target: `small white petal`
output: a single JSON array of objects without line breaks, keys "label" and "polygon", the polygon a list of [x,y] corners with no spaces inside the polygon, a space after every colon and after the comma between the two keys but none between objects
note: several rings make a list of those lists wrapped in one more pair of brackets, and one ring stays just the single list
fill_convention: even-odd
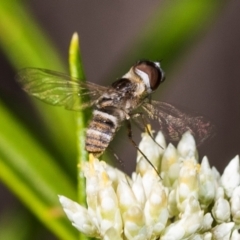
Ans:
[{"label": "small white petal", "polygon": [[[142,139],[139,145],[139,149],[143,151],[146,156],[151,162],[155,167],[157,169],[159,169],[160,165],[160,162],[163,150],[151,137],[148,133],[142,133]],[[137,160],[137,164],[142,159],[143,159],[147,162],[140,152],[138,152]],[[147,168],[151,167],[152,169],[152,167],[148,162],[148,166]],[[143,168],[142,170],[144,170]]]},{"label": "small white petal", "polygon": [[230,239],[231,232],[234,226],[234,223],[232,222],[228,222],[230,223],[223,223],[219,225],[218,225],[212,229],[213,237],[213,239],[225,240]]},{"label": "small white petal", "polygon": [[142,181],[144,188],[146,197],[148,197],[152,189],[152,185],[153,186],[156,184],[154,183],[158,183],[160,179],[159,177],[153,169],[152,169],[148,171],[143,175],[142,180]]},{"label": "small white petal", "polygon": [[224,198],[225,193],[224,195],[224,189],[222,187],[218,187],[216,191],[215,200],[219,199],[220,198]]},{"label": "small white petal", "polygon": [[119,234],[115,229],[111,227],[111,228],[108,229],[105,233],[103,237],[104,240],[110,240],[114,239],[115,240],[122,240],[122,236],[120,235]]},{"label": "small white petal", "polygon": [[240,236],[239,229],[235,229],[232,233],[231,238],[230,240],[240,240]]},{"label": "small white petal", "polygon": [[171,190],[173,191],[170,191],[168,199],[168,208],[170,217],[177,216],[179,214],[179,210],[177,206],[176,194],[176,190]]},{"label": "small white petal", "polygon": [[198,196],[199,183],[198,178],[198,166],[195,162],[194,160],[190,159],[184,161],[180,170],[176,192],[177,200],[178,207],[180,211],[183,211],[185,207],[185,200],[189,198],[190,196],[194,196],[197,200]]},{"label": "small white petal", "polygon": [[213,220],[213,219],[210,213],[206,213],[203,218],[203,220],[201,230],[204,231],[210,230],[212,226]]},{"label": "small white petal", "polygon": [[215,180],[215,184],[217,188],[218,187],[220,186],[219,181],[220,183],[221,176],[218,170],[213,166],[212,168],[212,172]]},{"label": "small white petal", "polygon": [[165,150],[163,155],[162,160],[161,170],[164,171],[168,171],[169,167],[173,164],[176,163],[179,157],[177,150],[170,142]]},{"label": "small white petal", "polygon": [[188,237],[187,240],[212,240],[212,234],[209,232],[207,232],[203,234],[196,234],[192,235],[189,239]]},{"label": "small white petal", "polygon": [[233,159],[231,160],[225,169],[223,174],[221,178],[221,183],[228,197],[231,197],[233,191],[240,183],[240,176],[239,161],[239,157],[238,155]]},{"label": "small white petal", "polygon": [[67,216],[72,223],[74,227],[75,227],[80,231],[87,235],[92,237],[96,237],[99,235],[97,229],[93,223],[92,221],[92,217],[88,214],[87,210],[77,203],[63,196],[59,196],[59,200],[62,205],[65,212]]},{"label": "small white petal", "polygon": [[232,217],[234,221],[236,224],[240,224],[240,186],[238,186],[238,187],[234,189],[232,196],[230,200],[231,206],[231,211]]},{"label": "small white petal", "polygon": [[125,180],[126,182],[126,180],[131,182],[131,178],[129,177],[124,173],[116,168],[113,167],[109,165],[107,165],[106,168],[106,172],[109,178],[112,182],[112,185],[115,190],[117,189],[118,182],[121,180],[123,181]]},{"label": "small white petal", "polygon": [[192,240],[203,240],[203,236],[199,234],[194,234],[194,235],[187,239]]},{"label": "small white petal", "polygon": [[202,161],[200,170],[199,175],[200,184],[199,185],[199,199],[201,203],[201,205],[203,209],[207,209],[214,199],[216,191],[216,187],[215,183],[214,176],[211,169],[207,158],[205,156]]},{"label": "small white petal", "polygon": [[167,205],[168,201],[167,196],[163,187],[161,184],[155,184],[155,186],[153,186],[152,190],[145,205],[144,212],[146,225],[153,229],[153,233],[156,235],[159,235],[163,229],[164,229],[168,219],[169,213],[168,215]]},{"label": "small white petal", "polygon": [[203,234],[203,240],[212,240],[212,233],[208,232],[207,232]]},{"label": "small white petal", "polygon": [[166,141],[164,136],[162,132],[160,131],[159,131],[156,136],[155,139],[155,140],[162,148],[162,153],[166,147]]},{"label": "small white petal", "polygon": [[179,221],[175,221],[174,223],[169,225],[164,232],[162,237],[161,240],[164,239],[172,239],[176,240],[185,239],[189,239],[187,238],[193,235],[191,234],[197,233],[198,230],[201,229],[202,224],[203,220],[203,212],[200,208],[200,206],[198,202],[194,197],[190,197],[186,206],[185,210],[181,216]]},{"label": "small white petal", "polygon": [[198,200],[193,197],[190,197],[188,200],[188,204],[187,204],[183,214],[182,214],[180,222],[184,225],[185,229],[185,237],[188,236],[189,236],[194,233],[199,229],[201,228],[203,220],[203,212],[200,207]]},{"label": "small white petal", "polygon": [[153,170],[152,166],[149,163],[144,157],[139,155],[139,157],[137,161],[136,169],[136,173],[141,175],[142,177],[146,172],[147,170],[151,169]]},{"label": "small white petal", "polygon": [[221,223],[230,221],[230,207],[229,202],[225,199],[221,197],[215,202],[215,203],[212,210],[212,213],[217,223]]},{"label": "small white petal", "polygon": [[185,234],[185,230],[183,226],[177,222],[173,222],[175,223],[170,224],[165,230],[162,236],[161,235],[161,240],[182,240]]},{"label": "small white petal", "polygon": [[146,199],[146,197],[143,185],[141,176],[139,175],[138,175],[132,185],[132,190],[138,202],[139,203],[143,206],[144,206]]},{"label": "small white petal", "polygon": [[147,228],[145,225],[143,213],[141,209],[137,206],[131,206],[127,211],[124,216],[124,233],[127,239],[148,239],[150,233],[148,233]]},{"label": "small white petal", "polygon": [[179,175],[180,167],[180,162],[178,161],[179,157],[178,153],[175,147],[170,143],[166,149],[164,153],[162,158],[161,169],[161,174],[163,177],[163,182],[165,186],[170,187],[174,184],[177,179]]},{"label": "small white petal", "polygon": [[131,188],[126,182],[122,181],[120,181],[120,182],[117,189],[117,193],[120,209],[122,214],[128,210],[128,208],[138,203],[133,192]]},{"label": "small white petal", "polygon": [[198,154],[196,149],[196,145],[195,141],[193,137],[190,133],[191,132],[187,132],[183,134],[181,139],[179,143],[178,144],[177,149],[179,153],[181,156],[182,157],[186,159],[194,157],[192,158],[198,159]]}]

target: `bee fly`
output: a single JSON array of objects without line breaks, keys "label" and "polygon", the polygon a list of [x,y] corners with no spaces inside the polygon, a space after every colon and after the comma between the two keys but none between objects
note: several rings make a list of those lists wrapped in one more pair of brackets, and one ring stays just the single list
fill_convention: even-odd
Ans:
[{"label": "bee fly", "polygon": [[164,80],[164,74],[160,67],[159,63],[147,61],[139,61],[121,78],[112,83],[111,87],[107,88],[105,92],[96,101],[95,106],[96,108],[93,112],[93,117],[87,130],[86,139],[86,150],[91,153],[100,154],[107,148],[114,135],[121,125],[124,120],[129,120],[134,110],[138,108],[149,95],[152,91],[156,89],[160,83]]},{"label": "bee fly", "polygon": [[[130,119],[137,119],[137,117],[142,116],[147,119],[154,119],[158,121],[160,128],[168,139],[172,141],[178,140],[184,132],[189,131],[194,135],[198,143],[201,143],[212,135],[213,127],[210,122],[200,116],[191,116],[179,110],[173,106],[167,103],[154,101],[150,99],[152,92],[155,91],[165,78],[159,62],[155,62],[143,60],[135,63],[125,75],[113,82],[111,86],[105,87],[89,82],[85,83],[64,74],[50,70],[35,68],[27,68],[20,70],[17,76],[17,80],[22,84],[24,90],[33,96],[49,104],[63,106],[67,109],[72,110],[79,111],[88,107],[94,107],[92,120],[90,122],[86,134],[86,150],[96,156],[100,156],[106,149],[124,120],[128,122],[130,128]],[[131,129],[129,131],[129,139],[136,145],[131,138]],[[79,103],[78,98],[81,97],[81,106]]]}]

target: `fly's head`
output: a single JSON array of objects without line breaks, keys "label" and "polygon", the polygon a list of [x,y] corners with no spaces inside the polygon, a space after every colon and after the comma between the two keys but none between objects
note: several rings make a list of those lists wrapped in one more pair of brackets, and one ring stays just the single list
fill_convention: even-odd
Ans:
[{"label": "fly's head", "polygon": [[151,93],[157,89],[161,82],[162,83],[165,79],[165,75],[161,67],[159,62],[155,62],[146,60],[141,60],[137,62],[132,68],[135,74],[139,76],[142,82],[144,83],[146,91],[150,94]]},{"label": "fly's head", "polygon": [[134,90],[133,95],[140,98],[144,98],[146,97],[158,88],[159,85],[165,80],[165,76],[163,71],[160,66],[160,63],[146,60],[141,60],[137,62],[131,67],[131,68],[123,77],[123,79],[129,79],[131,82],[132,86],[135,86]]}]

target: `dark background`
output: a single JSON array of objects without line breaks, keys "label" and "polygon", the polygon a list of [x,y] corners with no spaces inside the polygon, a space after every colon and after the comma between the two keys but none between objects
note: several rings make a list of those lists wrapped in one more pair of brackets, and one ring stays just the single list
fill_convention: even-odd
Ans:
[{"label": "dark background", "polygon": [[[221,171],[234,156],[240,153],[239,145],[240,141],[240,38],[240,1],[231,1],[225,7],[209,29],[203,33],[184,55],[179,56],[172,70],[167,72],[166,86],[162,92],[159,88],[153,98],[161,101],[165,101],[192,111],[197,112],[207,117],[218,127],[215,138],[203,145],[199,150],[200,158],[207,155],[211,164]],[[67,63],[69,42],[73,32],[77,31],[80,36],[84,65],[88,81],[106,85],[115,79],[107,79],[109,69],[116,68],[123,56],[134,41],[134,37],[140,32],[143,24],[151,15],[155,8],[162,3],[154,0],[148,1],[143,0],[119,1],[104,0],[100,1],[87,1],[51,0],[45,1],[34,0],[26,2],[43,29],[49,34]],[[0,88],[1,98],[8,104],[14,105],[14,101],[21,99],[26,100],[22,92],[14,81],[15,72],[11,67],[2,52],[0,52],[1,75]],[[135,159],[135,149],[125,139],[124,144],[127,154],[121,156],[129,173],[134,169]],[[0,201],[2,208],[16,204],[16,199],[1,185]],[[26,107],[32,110],[26,101]],[[138,134],[135,139],[139,139]]]}]

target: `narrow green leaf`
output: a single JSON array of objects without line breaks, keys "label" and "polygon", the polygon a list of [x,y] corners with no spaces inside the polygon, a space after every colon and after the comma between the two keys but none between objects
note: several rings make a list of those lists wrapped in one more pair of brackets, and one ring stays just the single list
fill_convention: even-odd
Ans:
[{"label": "narrow green leaf", "polygon": [[224,2],[217,0],[210,1],[206,0],[198,0],[196,1],[186,0],[172,2],[166,1],[164,6],[156,14],[151,22],[146,27],[141,39],[134,50],[135,50],[135,56],[143,54],[148,58],[155,59],[162,59],[166,67],[181,53],[193,43],[200,35],[204,30],[210,26],[212,21],[221,8]]},{"label": "narrow green leaf", "polygon": [[[23,1],[11,0],[7,1],[2,1],[0,9],[0,47],[12,65],[17,70],[24,67],[39,67],[62,71],[66,69],[55,47],[40,28],[25,6]],[[55,147],[55,151],[58,151],[62,157],[58,160],[60,161],[66,160],[63,163],[67,169],[71,169],[73,162],[69,160],[70,155],[72,158],[76,155],[75,144],[75,132],[74,115],[73,113],[62,108],[54,107],[44,104],[37,100],[34,102],[39,110],[38,113],[42,116],[44,124],[48,126],[46,128],[49,133],[48,136]],[[20,103],[16,102],[16,106]],[[39,129],[35,129],[35,131],[39,131]],[[25,108],[21,111],[24,112]]]},{"label": "narrow green leaf", "polygon": [[84,72],[82,59],[80,54],[79,39],[78,34],[75,32],[72,37],[69,50],[69,64],[70,72],[71,76],[79,79],[83,81],[85,81],[85,76]]},{"label": "narrow green leaf", "polygon": [[[25,182],[6,165],[4,160],[0,156],[0,168],[1,170],[0,175],[0,179],[20,198],[28,207],[39,219],[41,221],[45,224],[45,226],[55,233],[60,239],[64,239],[75,240],[76,238],[76,231],[75,233],[70,225],[63,217],[62,209],[60,207],[58,203],[52,204],[46,203],[39,198],[33,189],[29,188]],[[57,196],[56,199],[57,201]]]},{"label": "narrow green leaf", "polygon": [[[159,3],[160,5],[147,23],[141,28],[141,32],[137,35],[133,44],[127,50],[122,59],[120,67],[117,72],[123,73],[127,69],[136,61],[140,59],[162,60],[163,69],[166,70],[170,68],[179,56],[180,54],[183,55],[193,42],[200,38],[204,33],[211,25],[218,14],[224,5],[224,1],[218,0],[209,1],[207,0],[198,0],[194,1],[190,0],[181,0],[179,1],[167,1]],[[112,72],[109,79],[114,79],[116,73]]]},{"label": "narrow green leaf", "polygon": [[[77,114],[76,112],[77,130],[76,132],[77,136],[78,160],[79,171],[78,174],[78,201],[82,206],[86,205],[86,198],[85,179],[81,171],[81,167],[84,162],[88,161],[88,155],[86,150],[85,149],[85,132],[87,120],[88,119],[86,111],[79,111]],[[80,53],[79,43],[79,39],[77,33],[74,33],[70,44],[69,53],[69,60],[70,72],[71,76],[83,81],[85,80],[85,75],[84,73],[82,61]],[[86,237],[84,234],[80,233],[80,235],[79,239],[83,240],[87,240],[91,238]],[[81,104],[81,99],[79,96],[79,104]]]},{"label": "narrow green leaf", "polygon": [[11,209],[10,212],[8,208],[3,212],[1,212],[0,225],[0,239],[11,240],[24,240],[29,239],[29,235],[31,224],[29,217],[24,211],[18,211]]},{"label": "narrow green leaf", "polygon": [[[32,135],[17,122],[12,115],[8,113],[4,107],[0,104],[0,125],[1,129],[0,140],[0,178],[26,205],[44,224],[59,236],[70,236],[74,233],[66,221],[60,218],[55,218],[52,215],[54,209],[59,209],[57,194],[63,194],[73,199],[76,199],[74,187],[64,172],[59,167],[54,160],[35,140]],[[62,237],[62,239],[74,239],[73,235],[71,238],[66,238]]]},{"label": "narrow green leaf", "polygon": [[[3,240],[32,240],[34,235],[34,240],[47,239],[51,236],[50,231],[46,229],[44,225],[40,224],[38,220],[26,209],[20,204],[15,204],[17,205],[7,207],[3,210],[1,211],[0,226],[0,239]],[[72,236],[66,235],[64,236],[68,237]],[[53,219],[57,217],[56,215]]]},{"label": "narrow green leaf", "polygon": [[53,68],[60,71],[64,69],[64,66],[58,53],[54,45],[50,41],[41,29],[22,2],[15,0],[9,0],[7,1],[1,1],[0,16],[0,25],[1,33],[0,37],[1,47],[12,64],[16,69],[21,68],[32,66],[31,67]]}]

